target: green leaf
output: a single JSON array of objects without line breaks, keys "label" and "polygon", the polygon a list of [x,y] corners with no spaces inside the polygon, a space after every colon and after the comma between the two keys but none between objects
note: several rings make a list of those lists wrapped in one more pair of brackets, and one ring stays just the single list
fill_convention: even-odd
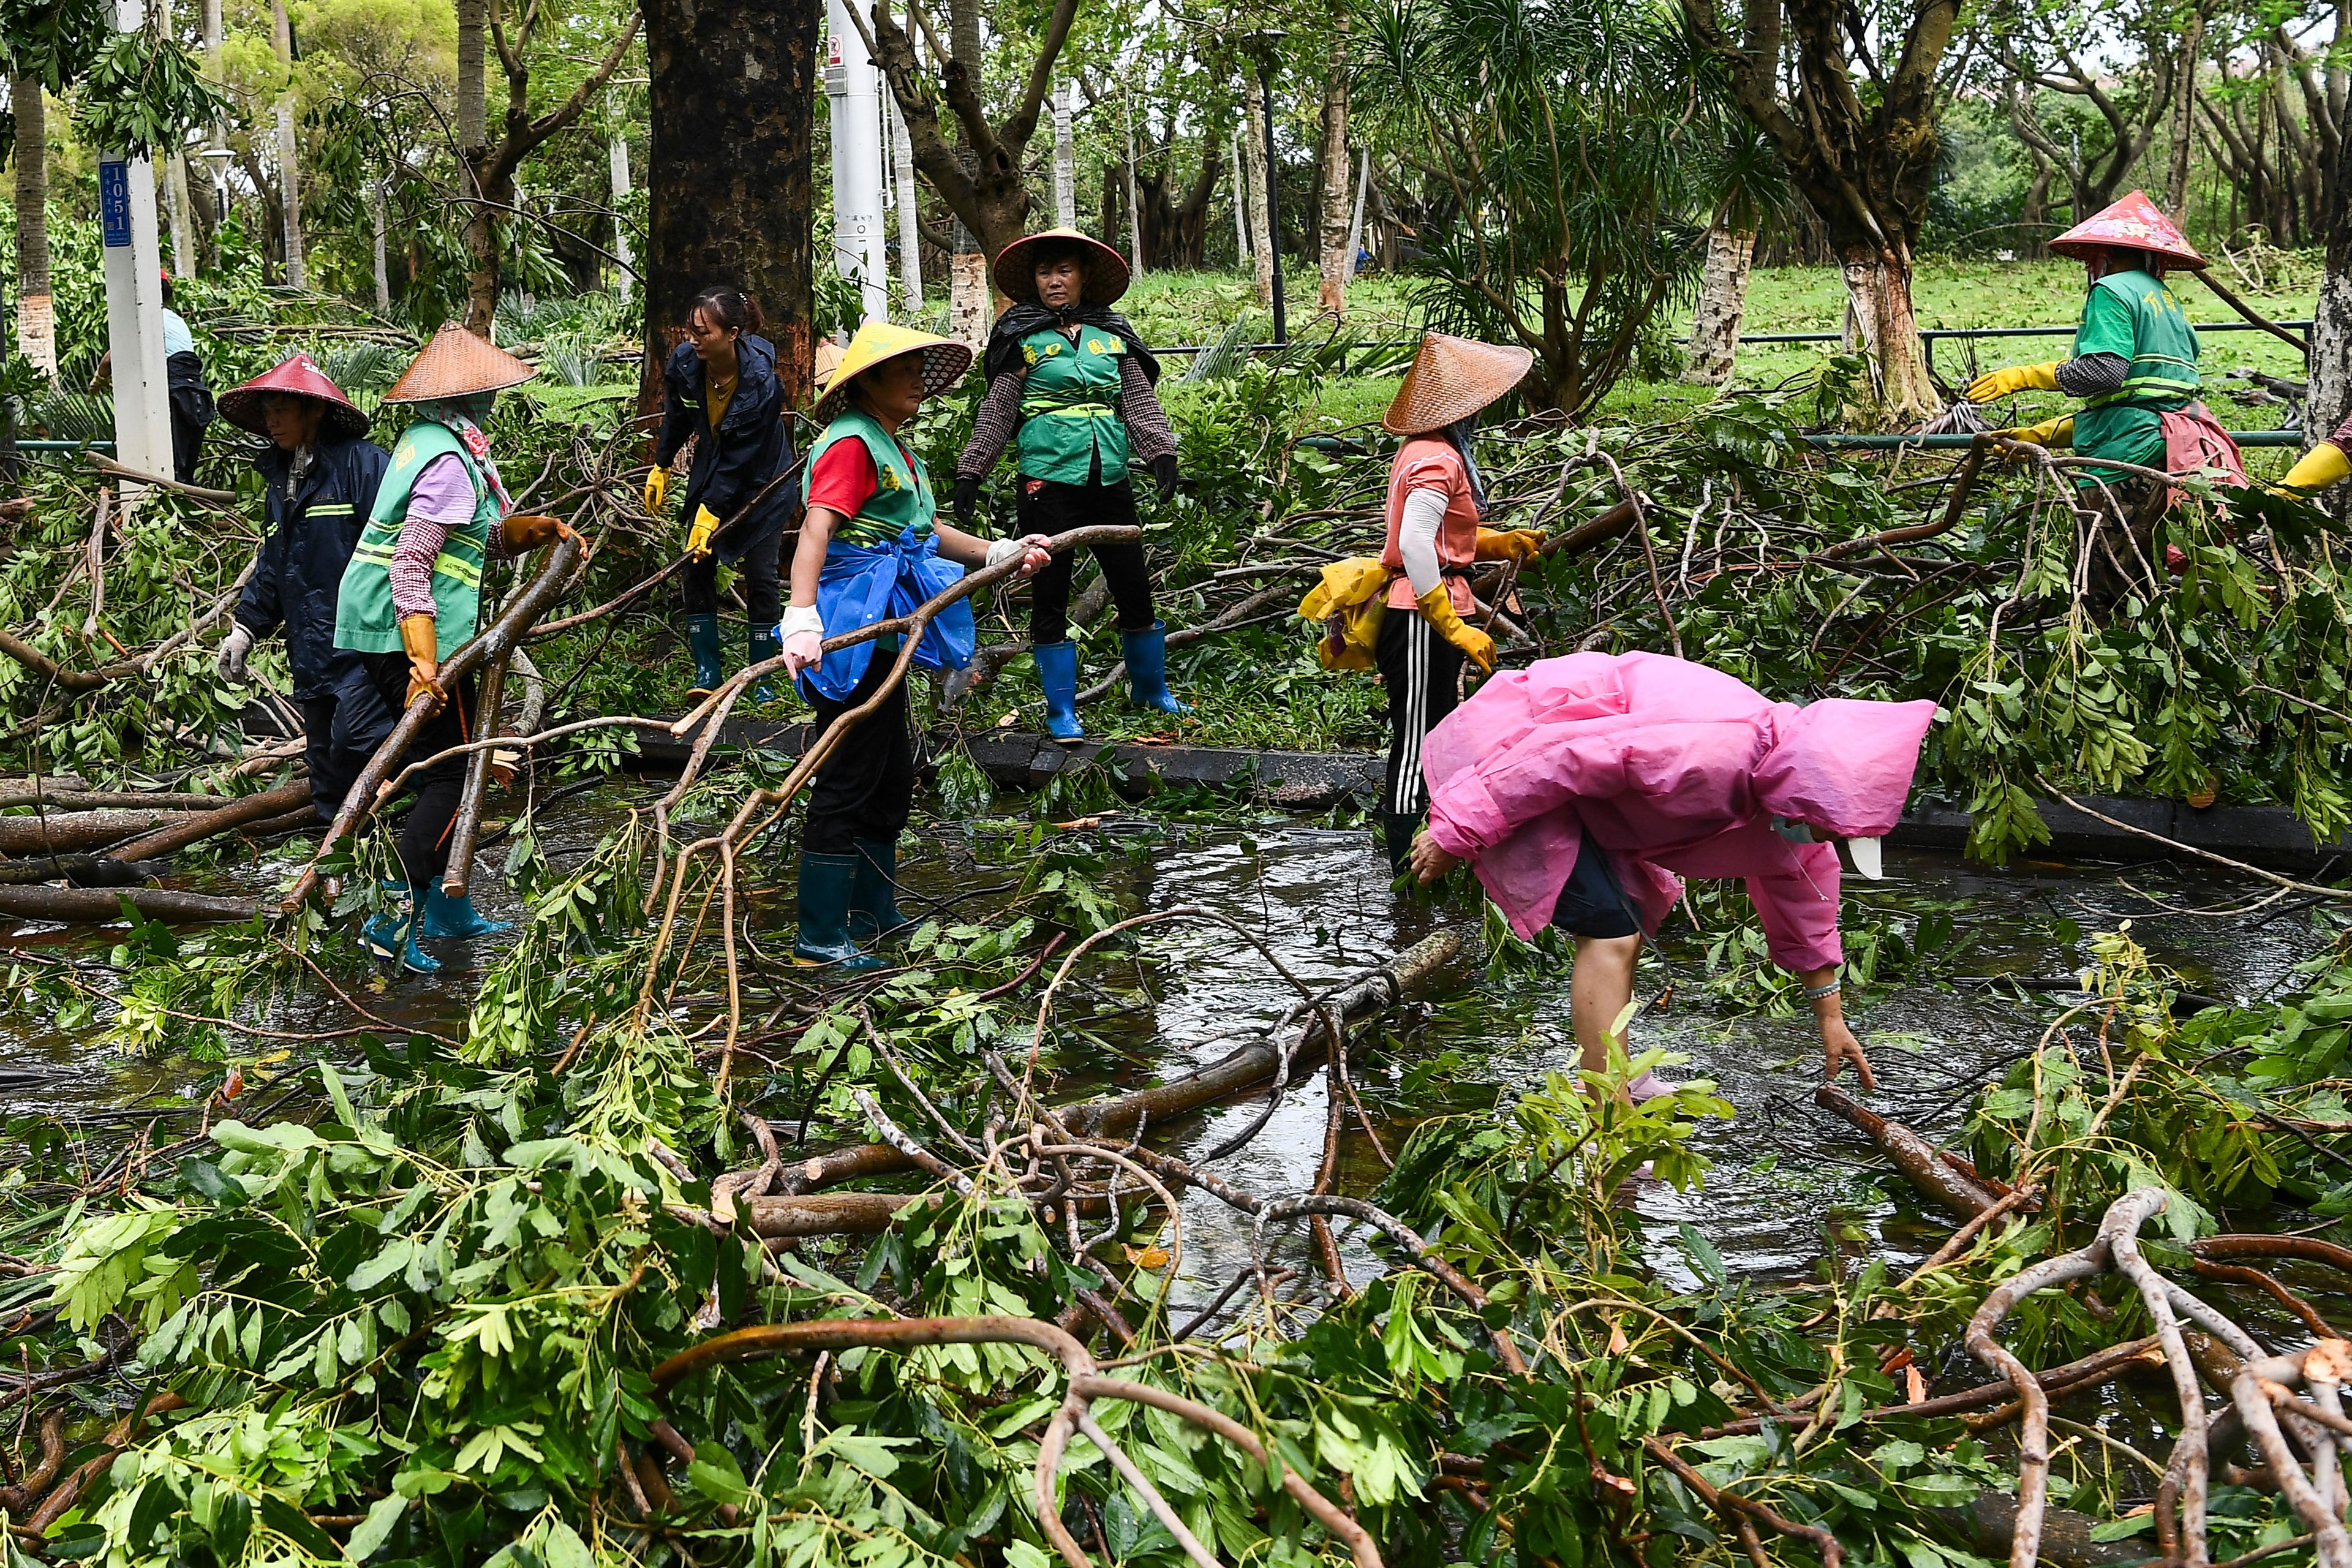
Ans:
[{"label": "green leaf", "polygon": [[376,1500],[360,1524],[354,1528],[349,1541],[349,1555],[356,1562],[365,1562],[383,1547],[407,1508],[409,1500],[395,1493]]}]

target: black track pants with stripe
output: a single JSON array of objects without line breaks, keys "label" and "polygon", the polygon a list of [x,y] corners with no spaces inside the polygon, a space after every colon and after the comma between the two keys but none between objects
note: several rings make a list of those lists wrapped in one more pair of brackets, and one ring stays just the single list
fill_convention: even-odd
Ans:
[{"label": "black track pants with stripe", "polygon": [[1374,655],[1387,691],[1391,740],[1381,811],[1393,816],[1420,816],[1426,808],[1428,797],[1422,769],[1422,745],[1426,733],[1456,707],[1464,654],[1437,634],[1429,621],[1417,611],[1391,606],[1382,619]]}]

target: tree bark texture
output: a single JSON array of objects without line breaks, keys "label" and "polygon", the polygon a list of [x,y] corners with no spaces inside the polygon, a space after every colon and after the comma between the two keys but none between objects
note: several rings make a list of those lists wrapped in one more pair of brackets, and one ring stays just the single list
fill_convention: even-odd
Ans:
[{"label": "tree bark texture", "polygon": [[[1740,110],[1775,146],[1793,184],[1822,221],[1847,282],[1851,315],[1875,362],[1885,418],[1901,424],[1930,417],[1942,406],[1925,365],[1911,302],[1912,259],[1924,219],[1939,150],[1940,75],[1957,26],[1958,0],[1908,0],[1889,21],[1882,51],[1864,60],[1874,88],[1865,100],[1849,67],[1852,7],[1832,0],[1748,0],[1744,42],[1728,36],[1717,0],[1681,0],[1701,46],[1726,63]],[[1793,89],[1783,101],[1780,39],[1784,31],[1794,55]]]},{"label": "tree bark texture", "polygon": [[1196,268],[1203,266],[1208,209],[1224,167],[1221,151],[1213,139],[1204,138],[1202,162],[1192,184],[1180,197],[1171,192],[1173,168],[1165,164],[1158,170],[1139,167],[1135,173],[1144,253],[1150,267]]},{"label": "tree bark texture", "polygon": [[950,260],[950,335],[971,347],[976,355],[983,351],[994,314],[988,268],[989,258],[977,250],[957,252]]},{"label": "tree bark texture", "polygon": [[1753,227],[1742,228],[1720,219],[1710,226],[1705,269],[1695,317],[1688,364],[1684,380],[1698,384],[1719,385],[1730,377],[1738,343],[1756,240]]},{"label": "tree bark texture", "polygon": [[1248,174],[1250,230],[1255,284],[1259,304],[1270,305],[1273,299],[1274,255],[1267,197],[1269,174],[1266,156],[1266,128],[1262,97],[1254,90],[1245,89],[1244,126],[1242,136],[1244,165]]},{"label": "tree bark texture", "polygon": [[281,69],[287,73],[288,80],[274,107],[285,262],[285,281],[289,288],[301,289],[307,287],[300,212],[299,158],[295,130],[293,89],[291,78],[293,60],[291,23],[284,0],[271,0],[271,20],[274,48]]},{"label": "tree bark texture", "polygon": [[15,119],[14,152],[18,351],[53,380],[57,373],[55,319],[46,215],[47,186],[46,110],[42,83],[32,76],[19,76],[12,82],[12,110]]},{"label": "tree bark texture", "polygon": [[2313,313],[2309,387],[2305,417],[2305,449],[2329,436],[2352,411],[2352,136],[2340,142],[2332,186],[2333,198],[2327,218],[2325,272]]},{"label": "tree bark texture", "polygon": [[[980,35],[978,0],[955,0],[950,8],[950,53],[934,74],[926,68],[908,29],[890,15],[886,0],[876,0],[868,18],[861,0],[848,8],[905,121],[916,166],[949,210],[971,230],[988,258],[1024,233],[1030,206],[1025,168],[1028,147],[1046,110],[1054,68],[1076,16],[1078,0],[1056,0],[1045,20],[1037,51],[1004,119],[992,120],[983,95],[983,57]],[[942,119],[943,107],[958,133],[951,141]],[[934,57],[939,40],[927,35]]]},{"label": "tree bark texture", "polygon": [[[2192,9],[2186,28],[2179,65],[2174,84],[2177,94],[2173,121],[2173,142],[2166,188],[2165,209],[2178,222],[2184,220],[2190,151],[2194,142],[2193,117],[2198,70],[2206,18],[2202,6]],[[2077,221],[2091,215],[2078,212]]]},{"label": "tree bark texture", "polygon": [[484,146],[488,140],[487,117],[486,49],[488,24],[488,0],[456,0],[457,37],[457,137],[461,153]]},{"label": "tree bark texture", "polygon": [[688,0],[645,0],[652,128],[648,160],[649,238],[646,263],[645,407],[651,408],[668,349],[684,336],[686,309],[698,289],[716,282],[731,282],[754,296],[764,312],[788,401],[797,405],[807,398],[813,362],[813,117],[819,85],[821,0],[761,0],[723,6]]},{"label": "tree bark texture", "polygon": [[1349,155],[1349,13],[1344,5],[1333,7],[1322,121],[1319,308],[1343,315],[1352,264],[1350,244],[1350,161]]},{"label": "tree bark texture", "polygon": [[1074,131],[1076,102],[1076,80],[1066,78],[1055,89],[1054,124],[1053,185],[1055,226],[1070,228],[1076,227],[1076,153]]}]

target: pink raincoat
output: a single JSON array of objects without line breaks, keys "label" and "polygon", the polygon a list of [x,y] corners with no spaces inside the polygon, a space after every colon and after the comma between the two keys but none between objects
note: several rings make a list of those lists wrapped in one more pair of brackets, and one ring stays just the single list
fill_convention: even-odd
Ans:
[{"label": "pink raincoat", "polygon": [[1936,703],[1827,700],[1806,706],[1772,702],[1734,678],[1701,665],[1659,655],[1580,653],[1497,674],[1430,732],[1423,748],[1432,837],[1448,852],[1467,860],[1522,939],[1546,927],[1588,831],[1605,850],[1646,931],[1654,933],[1680,892],[1680,877],[1744,878],[1776,963],[1797,972],[1842,963],[1837,911],[1841,868],[1832,845],[1789,843],[1772,828],[1774,816],[1853,837],[1885,835],[1901,814]]}]

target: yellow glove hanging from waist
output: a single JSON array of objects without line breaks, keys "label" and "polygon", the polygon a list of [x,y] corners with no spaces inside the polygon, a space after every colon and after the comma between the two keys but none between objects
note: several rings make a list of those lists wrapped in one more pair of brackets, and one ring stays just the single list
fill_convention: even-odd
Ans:
[{"label": "yellow glove hanging from waist", "polygon": [[1477,530],[1474,559],[1480,562],[1509,560],[1523,563],[1534,560],[1548,538],[1545,532],[1534,530],[1497,531],[1482,527]]},{"label": "yellow glove hanging from waist", "polygon": [[687,544],[687,552],[690,560],[700,561],[711,554],[711,541],[720,525],[720,520],[706,506],[698,506],[693,520]]},{"label": "yellow glove hanging from waist", "polygon": [[436,711],[443,695],[437,684],[437,626],[435,616],[419,613],[402,616],[397,623],[403,647],[412,665],[411,676],[403,707],[412,706],[420,695],[432,695]]},{"label": "yellow glove hanging from waist", "polygon": [[2001,430],[1994,433],[2019,442],[2049,448],[2071,447],[2075,416],[2068,414],[2034,425]]},{"label": "yellow glove hanging from waist", "polygon": [[2307,494],[2323,489],[2352,476],[2352,460],[2335,442],[2323,440],[2301,457],[2281,482],[2284,489]]},{"label": "yellow glove hanging from waist", "polygon": [[1496,648],[1492,637],[1464,623],[1451,602],[1447,584],[1442,583],[1416,600],[1416,606],[1440,636],[1480,667],[1482,672],[1492,674],[1496,665]]},{"label": "yellow glove hanging from waist", "polygon": [[1305,619],[1325,625],[1327,634],[1318,648],[1318,662],[1326,669],[1370,670],[1376,668],[1375,653],[1380,626],[1386,612],[1386,592],[1395,574],[1374,557],[1355,557],[1324,565],[1318,584],[1302,600],[1297,612]]},{"label": "yellow glove hanging from waist", "polygon": [[2036,364],[2004,367],[1981,374],[1969,385],[1967,396],[1970,402],[1983,403],[2029,389],[2055,391],[2060,389],[2056,375],[2059,361]]}]

